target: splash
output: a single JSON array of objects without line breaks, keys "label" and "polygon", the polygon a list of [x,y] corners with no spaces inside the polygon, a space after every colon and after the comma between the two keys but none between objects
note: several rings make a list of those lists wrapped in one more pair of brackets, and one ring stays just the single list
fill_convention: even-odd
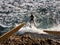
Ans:
[{"label": "splash", "polygon": [[24,34],[22,33],[28,32],[40,34],[48,34],[44,32],[43,31],[42,29],[38,29],[33,25],[35,24],[31,24],[31,26],[29,23],[26,25],[17,32],[20,34]]},{"label": "splash", "polygon": [[53,31],[60,31],[60,24],[58,25],[56,25],[51,28],[46,29],[46,30]]}]

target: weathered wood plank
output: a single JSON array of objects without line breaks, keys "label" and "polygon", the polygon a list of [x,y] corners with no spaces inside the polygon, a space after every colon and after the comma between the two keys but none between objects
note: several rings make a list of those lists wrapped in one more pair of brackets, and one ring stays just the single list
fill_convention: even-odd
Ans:
[{"label": "weathered wood plank", "polygon": [[0,42],[4,41],[5,40],[10,36],[16,32],[21,28],[23,27],[25,23],[24,22],[20,24],[11,30],[1,36],[0,37]]},{"label": "weathered wood plank", "polygon": [[44,32],[46,32],[50,34],[60,36],[60,31],[48,31],[44,30]]}]

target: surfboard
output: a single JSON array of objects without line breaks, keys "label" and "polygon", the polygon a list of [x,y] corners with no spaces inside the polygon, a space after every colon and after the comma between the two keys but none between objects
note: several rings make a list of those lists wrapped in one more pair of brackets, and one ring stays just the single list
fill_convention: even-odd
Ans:
[{"label": "surfboard", "polygon": [[18,24],[18,26],[17,26],[11,30],[1,36],[0,37],[0,42],[1,42],[5,40],[10,36],[16,32],[20,29],[25,25],[25,22]]}]

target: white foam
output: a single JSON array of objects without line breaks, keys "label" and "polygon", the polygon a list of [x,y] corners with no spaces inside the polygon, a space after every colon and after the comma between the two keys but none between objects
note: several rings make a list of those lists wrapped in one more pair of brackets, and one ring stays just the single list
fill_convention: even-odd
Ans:
[{"label": "white foam", "polygon": [[7,26],[0,23],[0,26],[5,27],[10,27],[12,26]]},{"label": "white foam", "polygon": [[55,26],[54,26],[51,28],[46,29],[46,30],[53,31],[60,31],[60,24]]},{"label": "white foam", "polygon": [[[38,33],[38,34],[48,34],[44,32],[43,31],[42,29],[37,29],[33,24],[31,27],[29,26],[30,24],[29,25],[28,24],[19,30],[18,32],[19,34],[22,34],[26,32]],[[27,25],[28,25],[28,26]]]}]

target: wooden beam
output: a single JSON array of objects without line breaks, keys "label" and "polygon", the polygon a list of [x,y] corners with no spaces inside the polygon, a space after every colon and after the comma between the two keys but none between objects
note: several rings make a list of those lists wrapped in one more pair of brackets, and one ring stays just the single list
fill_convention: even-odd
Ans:
[{"label": "wooden beam", "polygon": [[60,31],[48,31],[44,30],[44,32],[46,32],[50,34],[60,36]]},{"label": "wooden beam", "polygon": [[0,42],[4,41],[5,40],[10,36],[16,32],[21,28],[23,27],[25,23],[24,22],[20,24],[11,30],[1,36],[0,37]]}]

